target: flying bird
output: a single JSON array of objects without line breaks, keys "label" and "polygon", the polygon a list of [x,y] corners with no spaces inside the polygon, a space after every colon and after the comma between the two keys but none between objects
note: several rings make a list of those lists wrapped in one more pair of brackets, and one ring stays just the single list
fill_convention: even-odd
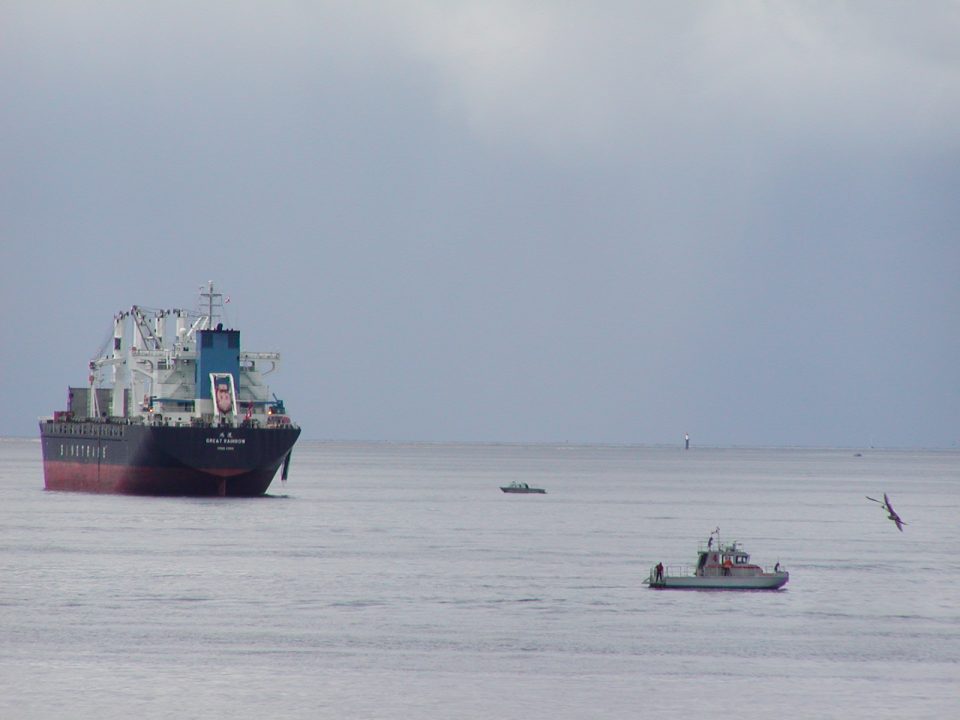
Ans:
[{"label": "flying bird", "polygon": [[898,530],[903,531],[903,526],[908,523],[903,522],[891,505],[888,497],[886,493],[884,493],[884,500],[882,501],[866,496],[868,500],[881,504],[883,508],[888,514],[888,519],[892,520],[897,526]]}]

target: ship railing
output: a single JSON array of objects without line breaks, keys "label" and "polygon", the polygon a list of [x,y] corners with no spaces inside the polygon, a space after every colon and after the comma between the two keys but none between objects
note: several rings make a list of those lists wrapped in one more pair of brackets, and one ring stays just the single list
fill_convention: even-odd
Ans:
[{"label": "ship railing", "polygon": [[714,543],[702,542],[698,542],[698,553],[709,552],[720,552],[728,554],[744,554],[745,552],[742,544],[738,541],[719,543],[715,541]]},{"label": "ship railing", "polygon": [[704,568],[703,575],[709,577],[717,577],[729,575],[734,576],[754,576],[758,574],[770,575],[786,571],[782,566],[778,570],[774,567],[751,564],[746,566],[740,565],[734,565],[727,570],[727,569],[721,566],[712,565]]},{"label": "ship railing", "polygon": [[[664,565],[664,577],[668,577],[689,576],[694,574],[692,567],[687,565]],[[656,577],[656,565],[650,567],[650,581],[653,582]]]}]

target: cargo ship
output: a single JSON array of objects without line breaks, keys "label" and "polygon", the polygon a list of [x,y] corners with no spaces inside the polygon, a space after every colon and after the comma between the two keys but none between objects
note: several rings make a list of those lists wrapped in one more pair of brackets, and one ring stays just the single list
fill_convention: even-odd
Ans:
[{"label": "cargo ship", "polygon": [[280,353],[241,351],[239,330],[223,328],[224,297],[210,281],[201,288],[199,310],[160,310],[134,306],[115,315],[112,334],[90,363],[86,386],[68,387],[67,408],[39,421],[46,490],[173,496],[259,496],[266,492],[279,470],[283,481],[287,480],[292,450],[301,430],[286,413],[284,402],[271,393],[264,377],[279,367]]}]

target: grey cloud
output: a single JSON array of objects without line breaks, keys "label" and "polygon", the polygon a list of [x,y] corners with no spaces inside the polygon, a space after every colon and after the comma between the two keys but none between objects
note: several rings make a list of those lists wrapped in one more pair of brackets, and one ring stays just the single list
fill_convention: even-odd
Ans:
[{"label": "grey cloud", "polygon": [[900,3],[609,3],[560,6],[554,3],[100,3],[89,5],[8,2],[0,10],[6,40],[0,47],[0,274],[0,298],[10,311],[0,329],[0,358],[11,408],[0,434],[32,434],[33,418],[59,407],[66,384],[78,382],[114,311],[131,304],[189,304],[197,285],[212,277],[233,296],[232,313],[251,347],[282,350],[286,364],[275,382],[310,437],[672,442],[684,432],[715,443],[954,445],[959,414],[954,376],[960,353],[954,318],[958,305],[957,190],[958,14],[953,3],[926,3],[922,13]]}]

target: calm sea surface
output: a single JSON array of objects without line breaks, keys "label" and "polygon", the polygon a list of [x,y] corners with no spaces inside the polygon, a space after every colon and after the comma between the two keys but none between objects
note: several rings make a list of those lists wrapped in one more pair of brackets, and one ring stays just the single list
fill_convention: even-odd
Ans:
[{"label": "calm sea surface", "polygon": [[[508,718],[527,719],[673,717],[724,718],[940,718],[960,715],[960,452],[909,451],[691,449],[593,446],[297,444],[288,482],[260,499],[163,499],[44,492],[38,441],[0,439],[0,718]],[[739,540],[761,565],[780,561],[792,574],[783,592],[655,592],[640,584],[654,563],[690,564],[699,543],[718,525],[725,540]],[[902,534],[866,496],[885,492],[908,525]],[[510,496],[497,489],[512,480],[544,486],[547,495]]]}]

